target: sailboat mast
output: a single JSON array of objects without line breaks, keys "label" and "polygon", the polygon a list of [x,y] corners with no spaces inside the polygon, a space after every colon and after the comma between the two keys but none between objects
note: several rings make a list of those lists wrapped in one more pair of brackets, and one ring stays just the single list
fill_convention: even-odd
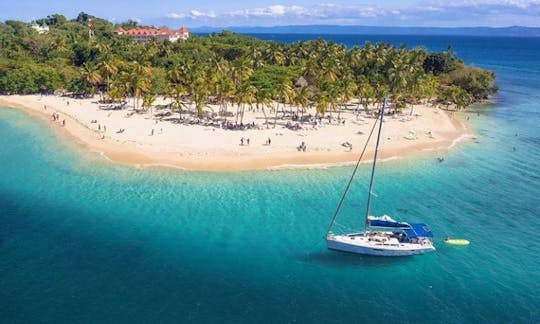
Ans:
[{"label": "sailboat mast", "polygon": [[376,164],[379,147],[379,145],[381,133],[383,121],[384,111],[386,103],[386,98],[384,98],[383,103],[380,114],[380,121],[377,138],[376,142],[376,146],[374,155],[372,167],[371,176],[368,193],[367,203],[366,210],[364,226],[364,231],[366,231],[368,226],[368,218],[370,211],[371,200],[373,183]]}]

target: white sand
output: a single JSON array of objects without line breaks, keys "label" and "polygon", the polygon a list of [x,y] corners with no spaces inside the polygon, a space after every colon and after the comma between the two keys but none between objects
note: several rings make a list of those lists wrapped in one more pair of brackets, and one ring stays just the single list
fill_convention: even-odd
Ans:
[{"label": "white sand", "polygon": [[[311,125],[303,125],[304,129],[293,131],[284,127],[285,121],[279,120],[275,129],[271,118],[268,130],[262,113],[245,112],[244,124],[255,122],[260,129],[240,130],[230,130],[209,126],[179,124],[163,119],[179,117],[177,112],[162,119],[155,115],[169,110],[155,110],[138,113],[131,108],[132,100],[124,110],[102,110],[96,99],[76,99],[54,96],[27,95],[23,96],[0,96],[0,105],[21,109],[50,122],[64,133],[69,134],[91,150],[102,153],[108,158],[116,162],[142,166],[158,165],[176,167],[194,170],[224,171],[233,170],[244,170],[317,165],[340,164],[356,161],[375,119],[366,117],[363,112],[359,120],[352,111],[342,112],[341,117],[345,125],[334,120],[331,125],[326,118],[316,129]],[[382,158],[397,157],[429,151],[438,154],[447,149],[466,134],[466,128],[459,120],[449,117],[447,113],[438,108],[415,105],[412,116],[407,108],[402,115],[385,117],[380,152]],[[373,156],[374,134],[366,157]],[[302,141],[307,147],[306,152],[296,150]],[[51,116],[55,112],[59,114],[59,121],[53,122]],[[250,140],[250,144],[239,145],[242,137]],[[352,151],[340,144],[348,142],[353,145]],[[229,107],[229,111],[235,113],[236,107]],[[271,145],[266,145],[267,138],[271,138]],[[62,127],[62,120],[66,120],[66,126]],[[161,99],[156,104],[166,103]],[[229,121],[234,121],[235,117],[229,117]],[[270,118],[275,114],[267,112]],[[184,118],[194,118],[184,114]],[[121,129],[126,129],[121,133],[117,133]],[[337,117],[337,111],[332,116]]]}]

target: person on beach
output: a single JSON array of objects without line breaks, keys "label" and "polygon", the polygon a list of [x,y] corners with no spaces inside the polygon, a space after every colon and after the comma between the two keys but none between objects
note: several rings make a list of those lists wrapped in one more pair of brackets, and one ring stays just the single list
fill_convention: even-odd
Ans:
[{"label": "person on beach", "polygon": [[267,145],[271,145],[271,140],[269,137],[267,140]]},{"label": "person on beach", "polygon": [[248,147],[250,143],[250,139],[248,137],[246,140]]},{"label": "person on beach", "polygon": [[240,145],[243,146],[244,144],[244,138],[242,137],[240,141]]},{"label": "person on beach", "polygon": [[155,135],[154,134],[154,129],[152,129],[151,132],[151,136]]},{"label": "person on beach", "polygon": [[65,118],[62,122],[62,126],[65,126],[66,124]]}]

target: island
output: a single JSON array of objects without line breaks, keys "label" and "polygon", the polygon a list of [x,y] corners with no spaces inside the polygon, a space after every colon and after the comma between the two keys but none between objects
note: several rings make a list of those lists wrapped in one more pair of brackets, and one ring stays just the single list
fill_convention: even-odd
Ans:
[{"label": "island", "polygon": [[226,31],[197,36],[182,28],[176,31],[165,27],[139,26],[133,20],[118,25],[82,12],[72,21],[57,13],[30,24],[14,20],[0,23],[0,105],[23,110],[48,122],[68,138],[116,162],[140,166],[164,166],[195,170],[226,171],[335,165],[356,161],[367,139],[383,100],[388,99],[381,151],[382,158],[392,158],[425,152],[439,153],[471,134],[454,113],[497,92],[494,72],[467,65],[449,48],[442,52],[431,52],[424,49],[378,43],[351,47],[320,39],[289,44],[261,40]]}]

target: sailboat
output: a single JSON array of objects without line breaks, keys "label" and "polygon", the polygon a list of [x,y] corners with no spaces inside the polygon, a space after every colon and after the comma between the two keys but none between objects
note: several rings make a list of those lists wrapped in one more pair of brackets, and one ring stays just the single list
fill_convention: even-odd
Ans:
[{"label": "sailboat", "polygon": [[379,117],[380,117],[375,150],[371,171],[371,175],[365,213],[363,230],[350,233],[340,234],[334,234],[332,230],[341,206],[353,180],[359,165],[361,159],[377,123],[376,121],[367,140],[363,151],[358,161],[351,177],[326,233],[325,237],[328,249],[359,254],[381,256],[406,256],[435,251],[435,247],[430,239],[434,236],[427,225],[423,223],[417,223],[399,222],[387,215],[377,217],[370,215],[370,207],[373,194],[372,192],[384,114],[386,103],[386,98],[383,102]]}]

